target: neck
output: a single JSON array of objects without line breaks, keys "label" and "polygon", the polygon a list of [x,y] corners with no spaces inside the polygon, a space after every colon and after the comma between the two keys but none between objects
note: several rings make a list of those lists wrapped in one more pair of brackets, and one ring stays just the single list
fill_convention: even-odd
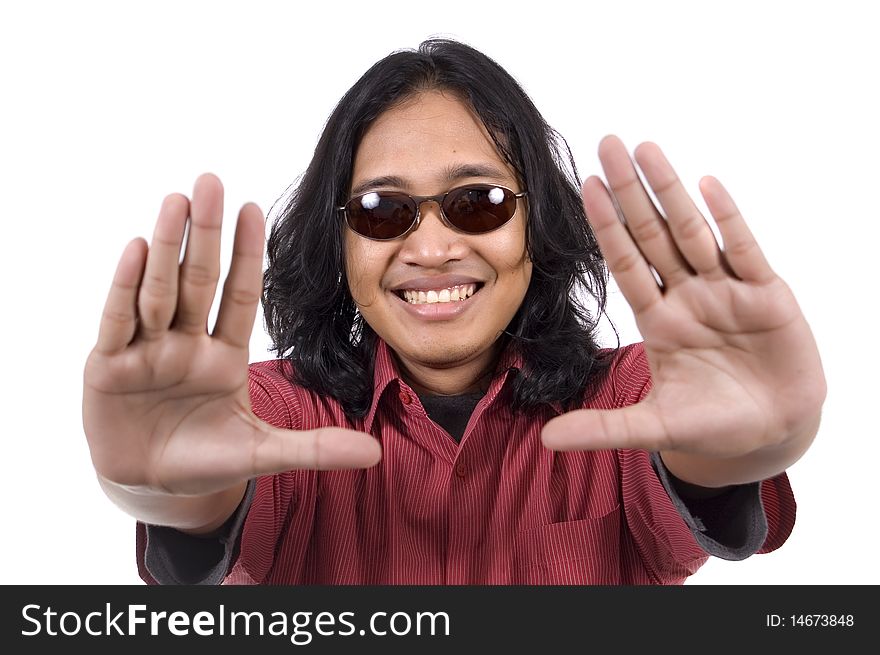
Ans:
[{"label": "neck", "polygon": [[499,349],[496,343],[490,351],[472,360],[444,368],[440,368],[405,360],[394,354],[405,382],[419,395],[434,395],[449,396],[473,393],[485,393],[488,389],[497,361]]}]

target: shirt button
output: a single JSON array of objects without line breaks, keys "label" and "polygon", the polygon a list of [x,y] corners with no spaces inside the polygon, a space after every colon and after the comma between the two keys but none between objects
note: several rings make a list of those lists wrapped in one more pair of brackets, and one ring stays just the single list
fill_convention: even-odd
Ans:
[{"label": "shirt button", "polygon": [[463,463],[458,463],[455,470],[456,475],[460,478],[464,478],[467,474],[468,470],[467,466]]},{"label": "shirt button", "polygon": [[399,397],[401,402],[405,405],[409,405],[412,401],[410,395],[405,392],[400,392]]}]

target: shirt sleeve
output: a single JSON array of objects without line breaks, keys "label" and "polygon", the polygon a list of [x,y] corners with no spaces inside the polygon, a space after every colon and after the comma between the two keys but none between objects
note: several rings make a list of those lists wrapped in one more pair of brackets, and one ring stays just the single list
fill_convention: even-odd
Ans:
[{"label": "shirt sleeve", "polygon": [[[238,508],[216,535],[209,538],[190,535],[168,527],[149,525],[140,522],[136,523],[136,558],[140,577],[148,584],[218,584],[224,582],[231,573],[240,557],[243,539],[254,505],[258,506],[256,526],[250,531],[263,534],[266,525],[276,525],[268,536],[264,535],[258,542],[262,547],[258,554],[263,560],[270,557],[278,531],[278,517],[283,517],[291,500],[290,484],[278,484],[294,476],[280,474],[275,476],[263,476],[249,481],[244,497]],[[275,361],[249,365],[249,393],[253,412],[260,419],[277,427],[300,430],[301,420],[297,398],[281,393],[282,364]],[[268,522],[265,517],[266,507],[272,514]]]},{"label": "shirt sleeve", "polygon": [[243,526],[254,496],[256,484],[252,479],[248,484],[244,497],[236,511],[219,530],[218,534],[209,538],[190,535],[172,528],[144,524],[145,539],[144,566],[154,582],[161,585],[219,585],[228,573],[236,556]]},{"label": "shirt sleeve", "polygon": [[692,533],[697,543],[707,554],[728,560],[742,560],[758,552],[768,536],[768,522],[760,499],[760,482],[734,486],[716,496],[701,499],[689,498],[680,494],[676,485],[677,479],[665,466],[659,453],[651,453],[651,463],[672,503]]},{"label": "shirt sleeve", "polygon": [[[711,555],[730,560],[742,560],[754,554],[770,552],[780,547],[790,535],[795,521],[796,504],[785,472],[767,480],[736,486],[712,498],[692,498],[683,493],[684,487],[665,467],[658,453],[623,449],[618,454],[621,462],[622,488],[628,523],[638,550],[647,569],[658,579],[682,580],[693,573]],[[651,390],[650,371],[642,343],[624,347],[614,366],[615,407],[622,407],[640,402]]]}]

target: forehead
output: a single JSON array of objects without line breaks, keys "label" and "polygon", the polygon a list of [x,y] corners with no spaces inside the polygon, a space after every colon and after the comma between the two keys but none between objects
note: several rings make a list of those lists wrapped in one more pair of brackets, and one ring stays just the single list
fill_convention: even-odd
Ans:
[{"label": "forehead", "polygon": [[356,153],[352,177],[352,187],[366,180],[382,177],[397,177],[411,182],[414,187],[439,183],[451,168],[463,165],[486,164],[498,170],[512,182],[515,178],[513,171],[498,151],[490,135],[479,119],[468,106],[451,94],[433,91],[415,96],[381,114],[366,131]]}]

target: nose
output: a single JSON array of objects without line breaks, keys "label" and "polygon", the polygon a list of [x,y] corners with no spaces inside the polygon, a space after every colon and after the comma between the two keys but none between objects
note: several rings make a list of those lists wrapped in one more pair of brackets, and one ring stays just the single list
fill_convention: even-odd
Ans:
[{"label": "nose", "polygon": [[449,227],[443,220],[439,202],[434,199],[426,199],[421,201],[418,208],[419,212],[417,222],[413,229],[406,235],[400,251],[400,258],[408,263],[425,267],[438,267],[451,260],[463,258],[467,247],[461,235]]},{"label": "nose", "polygon": [[[438,200],[433,198],[425,198],[419,203],[417,209],[417,220],[414,229],[418,229],[428,216],[435,216],[436,220],[445,226],[445,222],[442,215],[442,209]],[[426,203],[430,206],[425,207]],[[424,210],[426,209],[430,210],[427,212]]]}]

